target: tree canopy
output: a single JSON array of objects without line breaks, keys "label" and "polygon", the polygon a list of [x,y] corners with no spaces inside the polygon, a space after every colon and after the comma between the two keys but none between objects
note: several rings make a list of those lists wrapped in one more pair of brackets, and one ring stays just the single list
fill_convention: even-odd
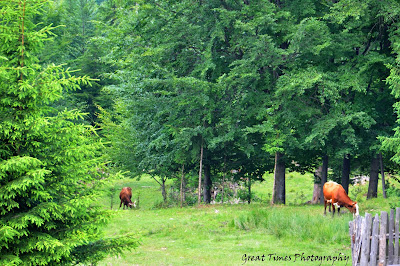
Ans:
[{"label": "tree canopy", "polygon": [[[263,181],[265,172],[274,172],[274,204],[285,203],[285,171],[313,172],[323,164],[320,184],[329,179],[340,181],[347,190],[350,173],[371,175],[369,198],[376,196],[378,159],[388,172],[397,172],[400,160],[399,113],[400,79],[399,39],[400,5],[396,0],[377,1],[263,0],[158,1],[154,0],[56,0],[51,2],[35,0],[0,1],[0,139],[0,213],[0,248],[5,262],[35,264],[94,261],[101,257],[101,252],[88,256],[91,246],[114,250],[119,239],[100,240],[97,229],[105,223],[109,214],[95,203],[97,188],[105,177],[99,176],[99,168],[124,170],[131,178],[149,174],[160,184],[165,201],[167,201],[166,179],[172,179],[182,192],[186,184],[192,194],[203,195],[203,203],[212,202],[211,192],[225,189],[226,181],[244,184],[248,189],[247,199],[251,202],[251,185],[253,181]],[[136,240],[127,241],[135,247]]]}]

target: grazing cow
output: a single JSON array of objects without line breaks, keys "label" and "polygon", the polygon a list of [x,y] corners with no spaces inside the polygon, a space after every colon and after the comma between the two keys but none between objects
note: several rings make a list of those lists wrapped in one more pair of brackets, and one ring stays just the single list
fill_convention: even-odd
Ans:
[{"label": "grazing cow", "polygon": [[333,212],[333,216],[335,212],[335,205],[338,209],[338,215],[340,212],[340,207],[346,207],[352,213],[358,216],[359,214],[358,204],[350,199],[341,185],[335,182],[329,181],[331,182],[326,182],[323,187],[324,201],[325,209],[324,213],[326,216],[326,207],[329,203],[329,211],[330,209],[330,204],[332,204]]},{"label": "grazing cow", "polygon": [[132,193],[132,189],[129,187],[123,187],[121,191],[119,196],[121,201],[120,206],[121,208],[122,204],[124,204],[123,209],[125,209],[125,205],[128,209],[128,207],[132,208],[133,207],[131,206],[136,207],[136,203],[131,201]]}]

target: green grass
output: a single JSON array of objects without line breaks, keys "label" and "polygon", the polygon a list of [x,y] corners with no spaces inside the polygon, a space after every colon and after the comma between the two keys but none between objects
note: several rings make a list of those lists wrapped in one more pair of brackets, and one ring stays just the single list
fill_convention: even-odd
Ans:
[{"label": "green grass", "polygon": [[[141,237],[141,245],[135,250],[126,252],[121,258],[110,257],[102,261],[100,265],[242,265],[244,256],[260,260],[264,254],[264,262],[254,261],[246,261],[248,265],[332,265],[332,261],[301,261],[301,253],[305,256],[337,256],[342,253],[341,259],[350,255],[350,238],[348,234],[348,222],[354,217],[345,209],[340,217],[323,216],[323,206],[304,205],[303,203],[311,199],[313,186],[312,175],[289,174],[287,178],[287,200],[289,204],[285,206],[270,206],[267,193],[272,193],[272,181],[269,177],[265,182],[253,184],[253,191],[262,201],[253,204],[221,205],[213,205],[193,207],[158,209],[154,208],[162,199],[158,184],[146,176],[139,181],[123,180],[114,184],[115,190],[113,198],[115,216],[105,230],[106,236],[115,236],[129,232],[133,232]],[[135,199],[140,192],[140,210],[116,210],[119,206],[118,194],[121,186],[132,186]],[[360,204],[361,215],[366,211],[373,214],[383,210],[387,211],[394,202],[399,202],[399,198],[393,197],[388,199],[363,200]],[[105,206],[110,207],[110,197],[106,196],[102,199]],[[335,262],[335,265],[346,265],[347,262]],[[285,256],[292,261],[281,261]],[[363,190],[357,193],[362,196]],[[347,265],[351,265],[350,260]]]},{"label": "green grass", "polygon": [[[288,205],[299,205],[311,200],[313,192],[314,185],[313,180],[313,174],[307,174],[303,175],[296,173],[286,173],[286,197]],[[256,182],[252,187],[252,191],[262,202],[269,203],[272,197],[273,185],[274,180],[273,173],[264,175],[265,181],[261,182]]]}]

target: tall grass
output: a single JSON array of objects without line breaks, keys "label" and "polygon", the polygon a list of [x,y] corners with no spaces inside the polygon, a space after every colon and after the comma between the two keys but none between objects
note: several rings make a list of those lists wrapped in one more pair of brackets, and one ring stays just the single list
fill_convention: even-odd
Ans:
[{"label": "tall grass", "polygon": [[334,241],[336,243],[345,245],[349,243],[348,230],[348,224],[352,217],[351,215],[345,214],[341,216],[332,218],[331,215],[323,216],[310,213],[304,213],[304,208],[299,209],[291,208],[285,207],[287,208],[271,208],[258,210],[254,210],[248,213],[239,215],[238,217],[233,219],[232,223],[236,228],[244,230],[262,229],[267,233],[274,236],[278,239],[285,240],[295,239],[302,242],[309,242],[322,243],[330,241]]}]

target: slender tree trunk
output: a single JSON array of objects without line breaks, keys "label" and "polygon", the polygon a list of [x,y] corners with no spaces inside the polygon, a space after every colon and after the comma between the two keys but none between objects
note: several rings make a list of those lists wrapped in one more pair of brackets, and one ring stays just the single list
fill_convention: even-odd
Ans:
[{"label": "slender tree trunk", "polygon": [[114,195],[116,190],[115,187],[113,187],[110,189],[111,203],[111,207],[110,205],[112,211],[113,208],[113,201]]},{"label": "slender tree trunk", "polygon": [[283,156],[280,152],[276,152],[275,157],[274,178],[273,195],[272,200],[272,204],[285,204],[285,164],[283,160]]},{"label": "slender tree trunk", "polygon": [[248,177],[248,204],[252,203],[251,202],[251,185],[252,185],[251,181],[251,177]]},{"label": "slender tree trunk", "polygon": [[314,177],[314,185],[313,196],[311,202],[311,204],[316,204],[320,203],[321,191],[321,180],[322,166],[319,166],[316,170],[315,168]]},{"label": "slender tree trunk", "polygon": [[225,185],[226,169],[226,154],[224,157],[224,167],[223,171],[222,184],[221,199],[221,203],[224,203],[224,189]]},{"label": "slender tree trunk", "polygon": [[167,200],[166,188],[165,186],[166,178],[162,177],[161,180],[161,182],[157,180],[158,179],[154,177],[156,176],[150,176],[160,185],[161,189],[164,202],[165,204]]},{"label": "slender tree trunk", "polygon": [[383,197],[386,198],[387,198],[385,184],[385,177],[384,173],[383,158],[382,154],[380,151],[379,156],[380,166],[382,182],[382,187]]},{"label": "slender tree trunk", "polygon": [[181,208],[183,207],[184,195],[184,164],[182,165],[181,178],[180,193],[180,202]]},{"label": "slender tree trunk", "polygon": [[350,154],[345,154],[343,160],[342,177],[341,182],[342,186],[345,190],[348,195],[348,191],[350,179]]},{"label": "slender tree trunk", "polygon": [[205,164],[204,167],[204,178],[203,195],[203,199],[204,203],[209,204],[211,201],[211,190],[212,186],[211,173],[210,165],[209,164]]},{"label": "slender tree trunk", "polygon": [[161,181],[162,181],[161,185],[162,189],[162,194],[164,203],[168,202],[167,201],[167,196],[165,182],[166,182],[166,178],[162,178]]},{"label": "slender tree trunk", "polygon": [[200,153],[200,157],[199,174],[198,191],[198,204],[202,203],[201,202],[201,186],[202,176],[203,160],[203,140],[202,138]]},{"label": "slender tree trunk", "polygon": [[379,155],[374,155],[374,156],[371,161],[370,175],[369,184],[368,188],[367,199],[376,198],[377,196],[377,192],[379,173]]},{"label": "slender tree trunk", "polygon": [[320,203],[323,204],[324,204],[323,187],[326,182],[327,182],[328,164],[328,155],[324,155],[323,158],[322,168],[321,175],[321,190],[320,195],[321,195],[320,199]]}]

